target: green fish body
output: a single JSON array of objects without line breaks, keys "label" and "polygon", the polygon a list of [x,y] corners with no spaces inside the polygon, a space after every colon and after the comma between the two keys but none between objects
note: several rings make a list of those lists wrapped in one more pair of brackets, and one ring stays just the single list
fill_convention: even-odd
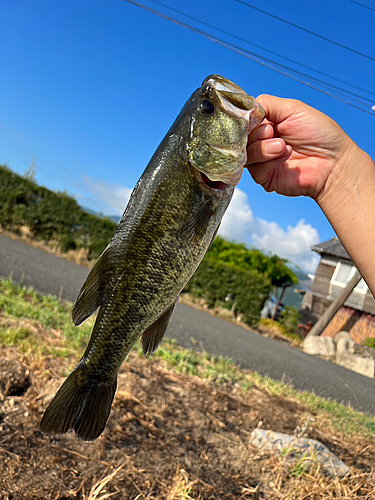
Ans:
[{"label": "green fish body", "polygon": [[117,374],[123,361],[139,338],[145,353],[152,353],[160,344],[179,295],[202,260],[216,234],[222,218],[228,206],[246,161],[247,134],[263,120],[264,112],[258,103],[235,84],[216,74],[207,78],[189,99],[153,156],[136,186],[113,238],[92,269],[78,296],[72,315],[74,324],[78,325],[100,308],[89,343],[79,363],[61,387],[43,416],[40,427],[43,432],[63,433],[71,429],[83,440],[94,440],[103,432],[116,389]]}]

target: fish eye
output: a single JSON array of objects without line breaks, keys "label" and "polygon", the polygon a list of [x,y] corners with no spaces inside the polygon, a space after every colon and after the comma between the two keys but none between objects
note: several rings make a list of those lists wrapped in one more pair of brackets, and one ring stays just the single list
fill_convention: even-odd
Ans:
[{"label": "fish eye", "polygon": [[200,105],[200,110],[202,114],[209,115],[213,114],[215,110],[215,107],[213,103],[209,100],[206,99],[202,101]]}]

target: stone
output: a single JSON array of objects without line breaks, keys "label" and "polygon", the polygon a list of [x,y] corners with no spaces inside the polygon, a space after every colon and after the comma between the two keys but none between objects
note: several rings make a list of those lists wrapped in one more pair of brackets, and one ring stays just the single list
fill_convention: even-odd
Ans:
[{"label": "stone", "polygon": [[340,340],[345,339],[349,342],[349,343],[354,342],[351,337],[349,333],[346,331],[339,331],[339,332],[335,334],[334,339],[335,344],[337,345]]},{"label": "stone", "polygon": [[[351,338],[348,338],[344,336],[340,336],[336,342],[336,348],[337,354],[343,353],[342,354],[351,352],[352,354],[353,352],[353,348],[355,343]],[[345,333],[343,332],[338,332],[341,333]]]},{"label": "stone", "polygon": [[359,355],[353,354],[354,342],[350,339],[349,341],[344,335],[337,341],[336,363],[346,368],[362,375],[366,376],[370,378],[374,378],[375,372],[375,362],[374,358],[370,357],[364,357]]},{"label": "stone", "polygon": [[281,433],[270,431],[272,430],[255,429],[250,436],[250,443],[257,448],[265,450],[273,450],[283,454],[289,464],[302,463],[304,468],[307,473],[313,465],[319,465],[323,473],[329,476],[343,478],[349,471],[349,467],[330,451],[327,447],[317,440],[301,437],[297,437]]},{"label": "stone", "polygon": [[334,342],[332,338],[328,337],[318,337],[314,336],[310,337],[308,335],[303,342],[303,351],[308,354],[321,356],[328,357],[334,357],[336,351]]}]

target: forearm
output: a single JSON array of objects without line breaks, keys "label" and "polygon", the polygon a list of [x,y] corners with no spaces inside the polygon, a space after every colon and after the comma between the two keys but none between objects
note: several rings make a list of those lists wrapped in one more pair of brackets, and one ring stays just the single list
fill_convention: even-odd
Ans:
[{"label": "forearm", "polygon": [[375,297],[375,166],[371,158],[353,142],[349,152],[336,166],[332,171],[322,191],[318,196],[316,201],[328,219],[340,240],[368,285]]}]

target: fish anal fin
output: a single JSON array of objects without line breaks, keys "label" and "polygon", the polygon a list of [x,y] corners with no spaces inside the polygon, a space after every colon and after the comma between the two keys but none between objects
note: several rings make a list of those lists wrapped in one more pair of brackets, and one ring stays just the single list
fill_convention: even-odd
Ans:
[{"label": "fish anal fin", "polygon": [[117,384],[117,379],[101,382],[91,380],[86,376],[84,366],[79,364],[76,368],[65,381],[46,410],[40,424],[40,431],[47,433],[64,433],[72,429],[75,431],[78,437],[86,441],[91,441],[96,439],[103,431],[109,415]]},{"label": "fish anal fin", "polygon": [[73,321],[76,326],[82,323],[86,319],[92,315],[96,309],[102,305],[105,297],[105,285],[106,277],[108,277],[107,263],[108,259],[108,248],[100,257],[88,275],[80,291],[72,312],[72,317]]},{"label": "fish anal fin", "polygon": [[158,347],[164,335],[170,320],[172,313],[174,309],[175,303],[173,303],[155,322],[146,329],[141,338],[141,343],[144,354],[150,354],[155,351]]},{"label": "fish anal fin", "polygon": [[187,242],[191,244],[198,244],[203,237],[206,231],[211,218],[213,214],[213,203],[211,197],[203,203],[183,227],[179,230],[177,234],[177,238],[182,242]]}]

